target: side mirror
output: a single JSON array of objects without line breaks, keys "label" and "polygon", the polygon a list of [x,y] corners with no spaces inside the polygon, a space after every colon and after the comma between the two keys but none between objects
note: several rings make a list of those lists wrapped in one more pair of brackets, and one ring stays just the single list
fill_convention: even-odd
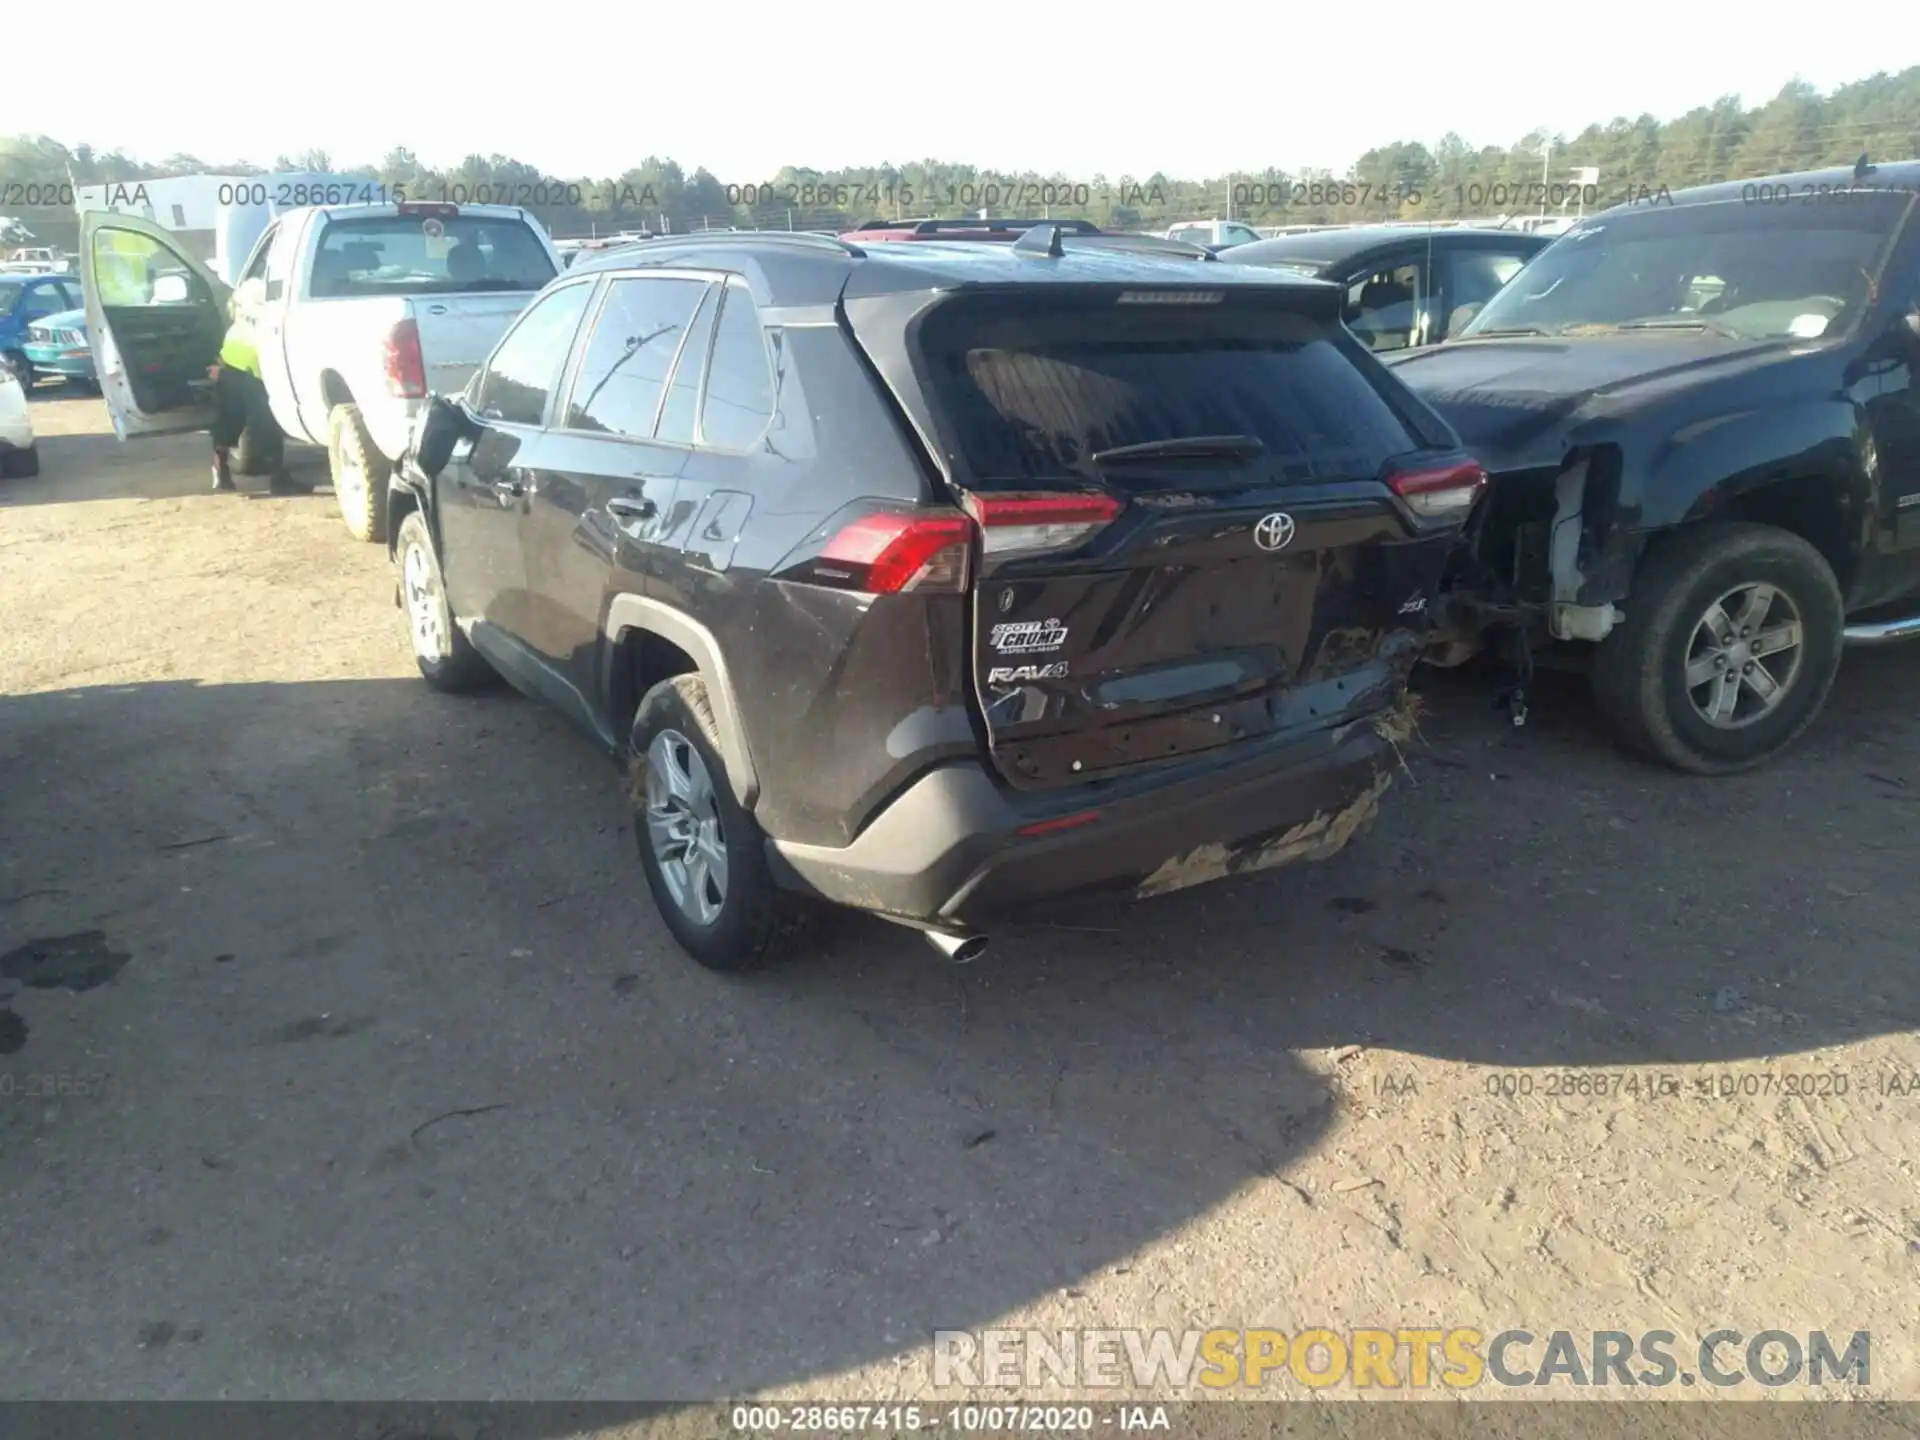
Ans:
[{"label": "side mirror", "polygon": [[458,402],[436,395],[430,402],[419,424],[414,447],[415,465],[429,479],[436,477],[448,462],[457,443],[462,439],[473,440],[482,429]]},{"label": "side mirror", "polygon": [[151,297],[153,304],[186,304],[192,296],[186,277],[178,274],[168,274],[158,277],[153,283]]},{"label": "side mirror", "polygon": [[1912,343],[1920,346],[1920,302],[1903,315],[1902,323],[1904,335]]}]

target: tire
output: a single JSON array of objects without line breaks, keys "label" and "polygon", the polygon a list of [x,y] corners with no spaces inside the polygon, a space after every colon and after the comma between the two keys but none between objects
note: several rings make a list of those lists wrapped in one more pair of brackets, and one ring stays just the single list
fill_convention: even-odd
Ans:
[{"label": "tire", "polygon": [[29,478],[40,474],[40,463],[37,445],[31,445],[22,450],[13,450],[0,455],[0,477],[11,478]]},{"label": "tire", "polygon": [[370,542],[386,540],[386,506],[391,467],[370,438],[357,405],[340,403],[329,412],[329,461],[336,497],[348,529],[357,539]]},{"label": "tire", "polygon": [[[764,857],[764,835],[754,818],[736,801],[721,755],[714,718],[703,681],[696,675],[682,675],[655,684],[639,705],[632,730],[629,794],[642,866],[659,912],[680,946],[700,965],[717,972],[742,972],[762,967],[799,949],[815,914],[802,898],[779,890]],[[656,838],[669,847],[680,841],[667,835],[670,826],[717,842],[726,870],[718,898],[706,886],[712,869],[683,863],[673,878]],[[682,782],[692,779],[691,795],[677,802],[659,803],[682,788],[667,785],[665,765],[677,765]],[[698,885],[711,914],[702,919],[699,905],[681,898],[690,881]],[[707,800],[700,798],[700,777],[704,776]]]},{"label": "tire", "polygon": [[404,517],[396,537],[395,556],[401,605],[408,619],[409,638],[420,673],[432,688],[446,693],[465,693],[489,686],[497,677],[491,666],[453,622],[445,594],[443,576],[424,517],[416,510]]},{"label": "tire", "polygon": [[249,423],[244,429],[234,453],[234,468],[237,473],[252,476],[277,474],[284,464],[285,435],[276,422],[268,420],[263,434],[261,428]]},{"label": "tire", "polygon": [[[1812,545],[1788,531],[1752,523],[1709,524],[1676,534],[1648,554],[1635,578],[1625,620],[1599,645],[1590,681],[1597,706],[1617,737],[1629,748],[1698,775],[1730,773],[1762,764],[1796,739],[1817,718],[1831,690],[1841,656],[1844,606],[1832,569]],[[1687,684],[1690,651],[1701,668],[1729,655],[1735,667],[1749,660],[1782,692],[1770,708],[1748,681],[1731,684],[1736,712],[1717,724],[1702,712],[1725,692],[1717,679]],[[1719,652],[1706,628],[1713,606],[1726,599],[1721,615],[1737,625],[1757,593],[1754,586],[1769,586],[1776,596],[1753,628],[1779,648],[1750,656],[1740,649]],[[1800,639],[1792,646],[1777,644],[1797,612]]]}]

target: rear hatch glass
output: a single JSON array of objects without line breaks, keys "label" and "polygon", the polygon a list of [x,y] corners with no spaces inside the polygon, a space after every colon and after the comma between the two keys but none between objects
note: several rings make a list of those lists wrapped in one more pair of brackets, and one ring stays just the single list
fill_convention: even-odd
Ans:
[{"label": "rear hatch glass", "polygon": [[312,265],[311,294],[317,298],[427,293],[532,292],[541,289],[557,273],[554,264],[532,228],[519,217],[485,215],[427,216],[401,214],[329,220],[322,234]]},{"label": "rear hatch glass", "polygon": [[973,675],[997,765],[1016,786],[1045,787],[1113,774],[1284,731],[1329,727],[1390,702],[1399,684],[1394,660],[1407,653],[1446,544],[1413,540],[1381,476],[1395,460],[1448,443],[1340,327],[1333,290],[1252,286],[1211,291],[1048,287],[1043,298],[970,293],[932,307],[918,323],[911,348],[954,483],[980,515],[1024,503],[1017,497],[1075,495],[1119,502],[1116,517],[1089,530],[1003,536],[989,520],[973,600]]}]

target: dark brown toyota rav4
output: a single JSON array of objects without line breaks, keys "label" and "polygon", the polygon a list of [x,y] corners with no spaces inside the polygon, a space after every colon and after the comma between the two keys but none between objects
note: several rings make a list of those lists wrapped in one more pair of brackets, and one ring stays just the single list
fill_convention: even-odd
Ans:
[{"label": "dark brown toyota rav4", "polygon": [[499,674],[563,709],[629,764],[641,861],[665,920],[688,953],[715,969],[748,966],[791,942],[808,898],[847,904],[923,930],[949,955],[971,958],[993,913],[1070,890],[1112,886],[1141,896],[1337,851],[1373,813],[1392,772],[1387,718],[1401,700],[1446,553],[1484,478],[1446,427],[1346,333],[1337,288],[1039,226],[1011,245],[849,243],[827,237],[738,234],[664,239],[580,262],[537,297],[458,401],[435,406],[394,492],[391,533],[417,658],[429,682],[454,690]]}]

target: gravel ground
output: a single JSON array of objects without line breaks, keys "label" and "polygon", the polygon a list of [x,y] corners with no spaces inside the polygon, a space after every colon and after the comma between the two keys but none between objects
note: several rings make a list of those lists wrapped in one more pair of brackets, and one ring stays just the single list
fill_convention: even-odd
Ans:
[{"label": "gravel ground", "polygon": [[1702,782],[1616,755],[1572,682],[1544,684],[1527,728],[1512,728],[1473,677],[1434,677],[1421,732],[1373,830],[1332,861],[1001,932],[978,964],[953,969],[907,932],[849,916],[832,924],[817,958],[740,982],[703,974],[675,950],[646,899],[613,766],[553,713],[512,696],[438,697],[414,677],[383,551],[348,538],[331,501],[205,495],[203,436],[119,445],[97,400],[36,399],[45,470],[0,492],[0,977],[0,1219],[0,1392],[12,1397],[933,1398],[929,1333],[976,1326],[1571,1329],[1872,1332],[1871,1397],[1920,1398],[1915,1295],[1920,984],[1906,899],[1920,814],[1920,648],[1849,656],[1828,716],[1796,751],[1763,773]]}]

